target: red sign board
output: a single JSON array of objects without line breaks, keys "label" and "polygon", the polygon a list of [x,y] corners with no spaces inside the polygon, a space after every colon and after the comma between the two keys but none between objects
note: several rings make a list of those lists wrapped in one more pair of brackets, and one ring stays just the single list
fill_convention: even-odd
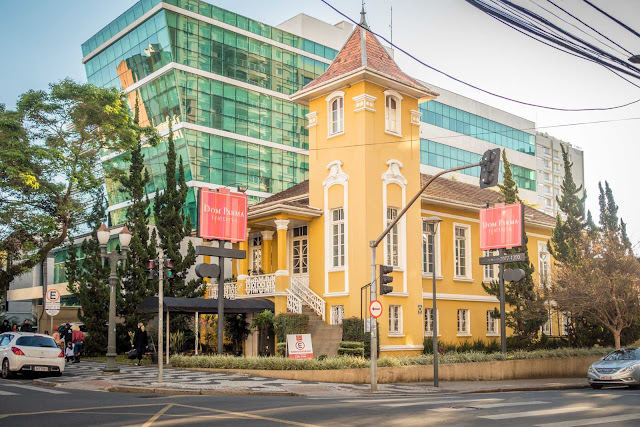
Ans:
[{"label": "red sign board", "polygon": [[247,239],[247,196],[243,193],[232,193],[227,189],[209,190],[211,189],[201,188],[199,193],[198,208],[198,236],[204,239],[215,240],[224,240],[233,242],[244,241]]},{"label": "red sign board", "polygon": [[524,223],[523,218],[523,205],[519,203],[507,205],[497,204],[492,208],[480,210],[480,249],[483,250],[518,247],[523,245]]}]

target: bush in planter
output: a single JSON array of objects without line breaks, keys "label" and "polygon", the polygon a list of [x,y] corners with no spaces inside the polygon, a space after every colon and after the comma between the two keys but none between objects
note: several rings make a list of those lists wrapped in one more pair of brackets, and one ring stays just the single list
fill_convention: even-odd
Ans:
[{"label": "bush in planter", "polygon": [[364,357],[365,348],[364,347],[364,343],[360,342],[352,342],[344,341],[340,343],[338,351],[338,355],[355,356]]},{"label": "bush in planter", "polygon": [[278,343],[282,343],[286,342],[286,335],[291,334],[304,334],[308,333],[308,327],[309,319],[308,315],[293,313],[279,313],[274,320],[274,326]]},{"label": "bush in planter", "polygon": [[365,333],[364,334],[363,320],[357,317],[344,318],[342,323],[343,333],[342,338],[344,342],[363,342]]},{"label": "bush in planter", "polygon": [[286,342],[280,342],[276,344],[276,355],[281,357],[285,357],[286,355]]}]

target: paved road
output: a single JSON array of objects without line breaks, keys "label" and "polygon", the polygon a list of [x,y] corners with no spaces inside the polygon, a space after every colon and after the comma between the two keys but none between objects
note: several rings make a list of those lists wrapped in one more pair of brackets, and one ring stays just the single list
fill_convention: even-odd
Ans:
[{"label": "paved road", "polygon": [[153,426],[206,425],[262,426],[275,425],[363,425],[422,426],[439,424],[484,426],[555,426],[562,427],[603,424],[627,426],[640,426],[640,391],[621,389],[499,393],[487,394],[462,394],[392,397],[385,396],[321,398],[281,396],[179,396],[115,393],[34,386],[27,378],[8,381],[0,381],[0,424],[4,426],[22,426],[29,425],[66,426],[70,425],[105,426],[136,425]]}]

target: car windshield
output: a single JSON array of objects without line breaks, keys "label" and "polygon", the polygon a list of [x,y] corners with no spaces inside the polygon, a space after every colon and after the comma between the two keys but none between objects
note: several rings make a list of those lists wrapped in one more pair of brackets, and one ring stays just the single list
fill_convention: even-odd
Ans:
[{"label": "car windshield", "polygon": [[640,360],[640,349],[628,349],[624,350],[617,350],[611,353],[604,358],[605,361],[629,360]]},{"label": "car windshield", "polygon": [[16,339],[16,345],[30,347],[39,347],[56,348],[57,346],[55,342],[51,337],[37,336],[24,336]]}]

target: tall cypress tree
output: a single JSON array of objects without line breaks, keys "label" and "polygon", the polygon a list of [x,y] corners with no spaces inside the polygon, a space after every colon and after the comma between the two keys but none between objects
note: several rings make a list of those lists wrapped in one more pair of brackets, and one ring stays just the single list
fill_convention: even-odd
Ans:
[{"label": "tall cypress tree", "polygon": [[70,244],[67,248],[69,255],[65,265],[68,282],[68,289],[76,298],[81,307],[78,313],[78,317],[85,325],[87,331],[84,350],[89,355],[103,355],[107,347],[107,328],[110,292],[108,283],[109,273],[108,262],[103,266],[97,234],[97,230],[105,219],[105,202],[102,187],[98,187],[96,201],[88,218],[88,223],[92,230],[91,237],[83,241],[80,248],[84,258],[78,260],[76,255],[78,247]]},{"label": "tall cypress tree", "polygon": [[601,230],[608,233],[616,234],[620,241],[630,253],[632,250],[632,244],[627,234],[626,224],[622,219],[618,217],[618,207],[615,202],[612,190],[607,181],[606,180],[604,189],[601,182],[599,182],[599,197],[600,217],[599,221]]},{"label": "tall cypress tree", "polygon": [[[526,262],[505,263],[505,269],[522,269],[525,273],[525,278],[518,282],[505,282],[505,301],[510,307],[510,311],[506,315],[507,326],[513,329],[514,337],[517,341],[516,345],[521,346],[527,345],[536,339],[540,327],[546,322],[547,316],[543,301],[537,294],[532,276],[535,270],[532,263]],[[503,183],[498,185],[502,196],[501,201],[507,204],[521,202],[518,193],[518,188],[513,177],[510,164],[503,149],[502,155],[503,165]],[[489,284],[482,284],[485,291],[490,294],[499,297],[499,282],[493,282]],[[510,249],[505,251],[506,254],[520,253],[524,252],[528,260],[528,239],[525,234],[524,246]]]},{"label": "tall cypress tree", "polygon": [[188,242],[186,254],[183,256],[180,251],[180,247],[185,238],[191,234],[192,228],[190,216],[184,214],[184,206],[186,201],[188,189],[185,180],[182,157],[179,158],[179,170],[176,172],[176,153],[171,124],[167,140],[166,187],[163,193],[156,191],[154,213],[159,237],[164,255],[175,262],[174,277],[166,282],[164,288],[164,295],[172,297],[198,297],[203,295],[204,291],[200,280],[187,280],[188,271],[196,262],[195,249],[191,241]]},{"label": "tall cypress tree", "polygon": [[[126,265],[120,270],[123,286],[122,302],[118,308],[119,315],[124,319],[127,330],[134,330],[138,322],[150,320],[151,315],[137,314],[137,307],[145,297],[157,294],[158,280],[147,280],[146,262],[157,257],[155,229],[151,237],[148,228],[151,214],[150,202],[146,192],[146,185],[150,180],[148,170],[144,168],[144,156],[142,152],[142,129],[136,133],[137,141],[137,147],[132,151],[128,176],[121,177],[122,191],[127,194],[132,203],[127,209],[127,226],[132,234]],[[135,124],[139,125],[139,108],[137,98],[133,117]],[[155,135],[151,135],[152,140]]]},{"label": "tall cypress tree", "polygon": [[561,144],[565,174],[562,186],[562,192],[560,197],[555,196],[560,210],[564,215],[564,220],[560,213],[556,216],[556,224],[552,233],[552,237],[547,244],[549,251],[557,262],[574,264],[577,260],[578,252],[578,245],[587,224],[585,217],[585,204],[586,192],[584,197],[580,197],[578,193],[582,190],[582,186],[577,187],[573,178],[571,168],[573,164],[569,161],[568,154],[564,147]]}]

